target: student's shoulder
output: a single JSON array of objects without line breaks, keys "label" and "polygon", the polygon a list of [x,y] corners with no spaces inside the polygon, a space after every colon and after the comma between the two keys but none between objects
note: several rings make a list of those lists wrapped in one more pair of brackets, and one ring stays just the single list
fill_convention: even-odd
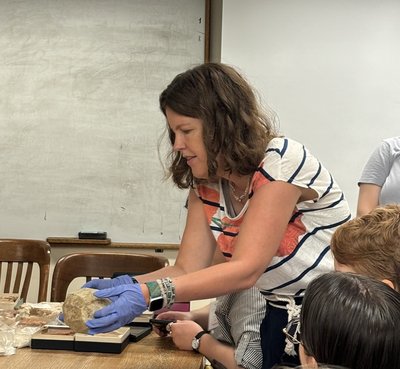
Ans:
[{"label": "student's shoulder", "polygon": [[394,153],[400,153],[400,136],[395,136],[397,137],[392,137],[384,139],[381,144],[381,146],[383,146],[387,148],[390,151]]},{"label": "student's shoulder", "polygon": [[380,143],[371,154],[366,165],[367,168],[372,165],[376,165],[373,163],[384,163],[386,162],[391,163],[393,159],[400,157],[400,136],[396,136],[398,137],[394,137],[383,139]]}]

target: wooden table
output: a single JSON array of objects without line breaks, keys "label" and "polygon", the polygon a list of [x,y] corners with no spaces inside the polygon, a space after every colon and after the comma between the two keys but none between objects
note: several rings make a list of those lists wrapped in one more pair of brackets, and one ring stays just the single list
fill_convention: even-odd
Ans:
[{"label": "wooden table", "polygon": [[110,354],[86,352],[81,352],[57,350],[42,350],[27,348],[23,348],[17,349],[16,355],[6,356],[0,356],[0,368],[25,369],[33,368],[42,369],[129,369],[137,368],[142,369],[200,369],[202,366],[202,356],[192,351],[182,351],[177,349],[174,345],[171,338],[160,337],[153,333],[138,342],[130,342],[121,354]]}]

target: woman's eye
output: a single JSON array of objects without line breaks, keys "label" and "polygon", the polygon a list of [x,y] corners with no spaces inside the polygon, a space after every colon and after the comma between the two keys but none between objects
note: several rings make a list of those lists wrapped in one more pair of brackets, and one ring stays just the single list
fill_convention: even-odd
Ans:
[{"label": "woman's eye", "polygon": [[182,130],[183,135],[184,134],[187,134],[191,132],[193,130],[189,129],[187,130]]}]

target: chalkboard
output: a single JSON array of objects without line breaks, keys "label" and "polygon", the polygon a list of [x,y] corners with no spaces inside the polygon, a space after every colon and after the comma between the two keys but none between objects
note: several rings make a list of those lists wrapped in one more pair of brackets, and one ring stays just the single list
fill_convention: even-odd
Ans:
[{"label": "chalkboard", "polygon": [[1,169],[0,202],[0,237],[45,238],[49,236],[75,236],[82,230],[107,231],[109,237],[118,242],[178,242],[184,216],[183,206],[187,193],[175,189],[171,182],[163,181],[164,172],[158,156],[157,143],[166,123],[158,107],[158,96],[175,75],[204,60],[205,2],[197,0],[36,0],[0,1],[0,147]]}]

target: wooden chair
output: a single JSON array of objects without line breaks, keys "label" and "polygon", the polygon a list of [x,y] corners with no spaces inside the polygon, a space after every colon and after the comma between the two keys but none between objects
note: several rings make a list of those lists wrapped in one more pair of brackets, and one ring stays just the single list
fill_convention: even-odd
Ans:
[{"label": "wooden chair", "polygon": [[130,274],[135,275],[148,273],[169,265],[167,257],[142,254],[126,253],[74,253],[61,257],[56,263],[52,278],[51,297],[51,302],[61,302],[65,300],[69,284],[76,278],[81,277],[86,277],[86,281],[90,281],[93,277],[104,278],[110,278],[114,275],[119,274]]},{"label": "wooden chair", "polygon": [[8,293],[18,293],[20,297],[26,302],[32,274],[33,264],[37,263],[39,267],[39,279],[38,302],[46,301],[49,276],[50,260],[50,245],[45,241],[39,240],[17,239],[0,239],[0,279],[3,265],[7,267],[5,275],[5,281],[3,287],[3,292]]}]

